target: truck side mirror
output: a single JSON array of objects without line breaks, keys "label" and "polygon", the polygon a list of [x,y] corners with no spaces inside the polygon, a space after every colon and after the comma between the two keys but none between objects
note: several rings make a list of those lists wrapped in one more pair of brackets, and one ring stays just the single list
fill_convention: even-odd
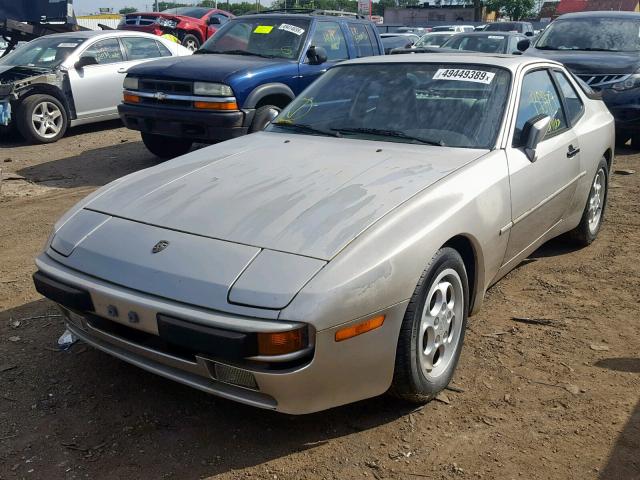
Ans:
[{"label": "truck side mirror", "polygon": [[516,46],[518,50],[518,51],[523,52],[529,48],[530,46],[530,40],[528,39],[523,39],[519,41]]},{"label": "truck side mirror", "polygon": [[306,55],[309,61],[309,64],[314,65],[320,65],[326,62],[328,58],[326,51],[324,48],[311,45],[308,50]]},{"label": "truck side mirror", "polygon": [[536,149],[538,145],[547,133],[551,122],[551,116],[540,114],[528,120],[525,124],[522,131],[522,139],[524,139],[524,151],[528,158],[533,164],[537,159]]},{"label": "truck side mirror", "polygon": [[87,66],[95,65],[99,64],[98,63],[97,59],[93,56],[88,55],[84,56],[81,56],[78,61],[74,64],[75,69],[79,70]]}]

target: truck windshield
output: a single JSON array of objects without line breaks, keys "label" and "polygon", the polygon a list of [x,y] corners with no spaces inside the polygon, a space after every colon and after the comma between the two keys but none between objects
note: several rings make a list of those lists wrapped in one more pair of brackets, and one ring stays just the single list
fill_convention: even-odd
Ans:
[{"label": "truck windshield", "polygon": [[508,95],[511,78],[507,70],[493,66],[456,63],[402,63],[394,62],[338,66],[329,70],[290,103],[268,127],[267,131],[331,136],[357,139],[468,148],[489,149],[494,145],[499,131]]},{"label": "truck windshield", "polygon": [[251,55],[272,58],[298,59],[308,33],[310,23],[308,19],[268,17],[255,17],[251,16],[231,20],[203,45],[196,53],[201,53]]},{"label": "truck windshield", "polygon": [[0,65],[39,67],[48,69],[57,67],[86,40],[86,38],[68,37],[55,37],[51,36],[36,39],[20,47],[5,57],[0,60]]},{"label": "truck windshield", "polygon": [[595,51],[622,51],[635,52],[640,51],[640,20],[634,19],[597,17],[567,19],[563,20],[557,20],[550,24],[535,44],[535,48],[546,50],[572,50]]}]

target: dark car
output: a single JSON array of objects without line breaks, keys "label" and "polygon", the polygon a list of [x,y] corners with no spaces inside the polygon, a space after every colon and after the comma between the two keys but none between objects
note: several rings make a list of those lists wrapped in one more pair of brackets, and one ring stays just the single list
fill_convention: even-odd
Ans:
[{"label": "dark car", "polygon": [[294,97],[329,68],[342,60],[383,54],[382,45],[374,24],[368,20],[351,15],[330,15],[326,13],[300,14],[264,13],[241,16],[229,21],[193,55],[181,61],[161,60],[130,69],[124,81],[124,103],[119,106],[120,117],[128,128],[142,132],[142,139],[149,150],[160,157],[174,157],[189,150],[193,142],[217,142],[262,130]]},{"label": "dark car", "polygon": [[139,31],[159,35],[170,34],[178,38],[183,45],[194,52],[225,23],[235,15],[223,10],[200,7],[179,7],[165,10],[161,12],[137,12],[124,15],[117,29]]},{"label": "dark car", "polygon": [[438,48],[430,47],[421,47],[398,49],[393,50],[391,54],[414,53],[451,53],[461,51],[470,51],[486,53],[509,54],[520,54],[529,47],[529,39],[522,34],[506,32],[472,32],[468,33],[459,33],[452,36]]},{"label": "dark car", "polygon": [[515,22],[496,22],[488,24],[483,30],[489,32],[511,32],[520,33],[527,36],[534,36],[534,30],[532,24],[529,22],[513,21]]},{"label": "dark car", "polygon": [[552,59],[563,63],[580,79],[594,90],[600,92],[604,101],[615,118],[617,143],[623,146],[630,138],[635,149],[640,147],[640,13],[609,11],[598,12],[594,11],[562,15],[547,27],[526,54]]}]

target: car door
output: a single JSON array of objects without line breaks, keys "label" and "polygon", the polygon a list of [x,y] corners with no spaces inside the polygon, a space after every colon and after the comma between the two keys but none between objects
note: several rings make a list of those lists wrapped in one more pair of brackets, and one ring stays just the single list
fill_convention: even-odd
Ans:
[{"label": "car door", "polygon": [[121,102],[122,92],[122,85],[125,71],[119,72],[122,68],[125,60],[121,45],[116,37],[99,40],[90,44],[80,53],[80,57],[93,57],[98,62],[93,65],[88,65],[81,68],[70,68],[69,73],[70,84],[78,120],[104,116],[117,116],[117,105]]},{"label": "car door", "polygon": [[[512,204],[512,222],[502,230],[509,231],[509,238],[505,259],[506,264],[531,246],[561,221],[575,193],[580,174],[580,154],[578,138],[568,122],[561,93],[547,68],[528,70],[522,78],[516,117],[512,135],[512,141],[506,152],[509,166]],[[528,159],[523,147],[525,140],[521,135],[525,122],[541,114],[548,115],[552,118],[549,130],[537,148],[535,162]]]},{"label": "car door", "polygon": [[324,48],[327,54],[327,61],[320,65],[310,65],[305,51],[301,62],[299,66],[298,91],[301,91],[316,79],[329,68],[338,62],[349,59],[349,53],[345,35],[339,22],[333,21],[317,21],[314,32],[311,39],[310,45]]}]

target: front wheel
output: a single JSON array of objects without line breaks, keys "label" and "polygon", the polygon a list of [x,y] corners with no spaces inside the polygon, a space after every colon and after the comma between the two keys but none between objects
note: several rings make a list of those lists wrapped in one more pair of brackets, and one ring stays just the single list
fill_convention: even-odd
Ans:
[{"label": "front wheel", "polygon": [[36,94],[28,97],[22,102],[18,108],[16,119],[16,126],[22,136],[28,141],[34,143],[52,143],[63,137],[68,127],[68,117],[65,108],[59,100],[52,96],[44,94]]},{"label": "front wheel", "polygon": [[182,39],[181,44],[185,47],[193,52],[194,52],[199,49],[200,45],[201,44],[199,38],[192,34],[186,34]]},{"label": "front wheel", "polygon": [[604,216],[607,198],[608,188],[608,166],[605,160],[601,159],[594,178],[592,182],[589,194],[580,223],[576,228],[568,233],[570,239],[580,246],[588,246],[594,241],[601,227]]},{"label": "front wheel", "polygon": [[393,382],[390,391],[393,395],[410,401],[423,403],[433,398],[450,383],[456,368],[463,344],[468,312],[468,280],[464,263],[459,253],[451,248],[446,247],[439,250],[434,256],[430,264],[424,271],[410,301],[402,324],[398,342]]},{"label": "front wheel", "polygon": [[266,105],[258,108],[255,113],[254,117],[249,130],[249,133],[252,133],[264,130],[267,125],[277,117],[281,110],[279,107],[271,105]]},{"label": "front wheel", "polygon": [[160,158],[167,159],[173,158],[187,153],[191,149],[193,142],[190,140],[153,134],[143,133],[141,135],[143,142],[147,149]]}]

